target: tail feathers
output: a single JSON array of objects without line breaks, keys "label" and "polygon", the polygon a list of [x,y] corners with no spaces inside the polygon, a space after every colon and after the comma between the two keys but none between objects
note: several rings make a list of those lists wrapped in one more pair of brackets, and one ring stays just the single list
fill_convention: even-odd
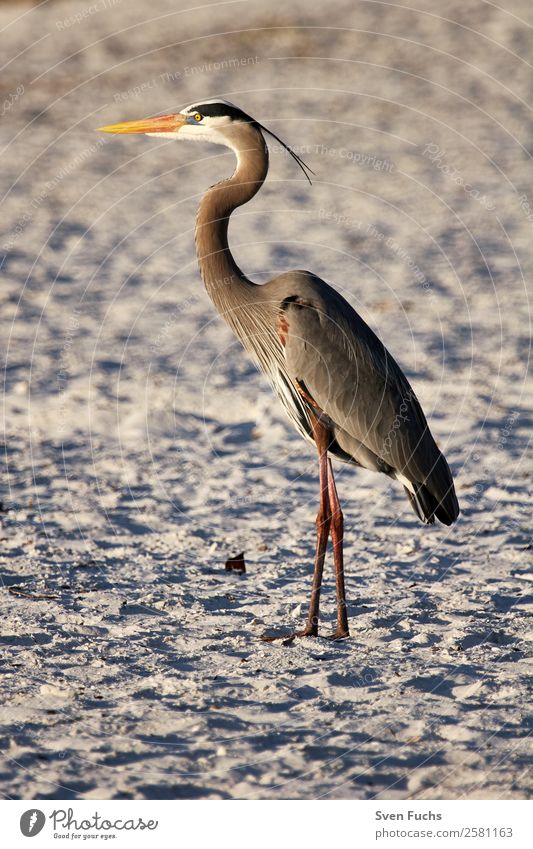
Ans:
[{"label": "tail feathers", "polygon": [[413,483],[413,485],[415,491],[413,492],[405,486],[404,489],[408,497],[414,511],[420,520],[426,524],[433,524],[435,519],[435,510],[425,497],[421,491],[425,488]]},{"label": "tail feathers", "polygon": [[459,506],[454,486],[452,481],[443,498],[436,502],[435,516],[445,525],[450,525],[458,518],[460,511]]},{"label": "tail feathers", "polygon": [[422,522],[426,524],[433,524],[436,518],[445,525],[451,525],[457,518],[459,514],[459,508],[453,484],[452,482],[450,487],[442,498],[439,500],[429,491],[425,485],[412,482],[413,492],[404,486],[406,493],[415,512]]}]

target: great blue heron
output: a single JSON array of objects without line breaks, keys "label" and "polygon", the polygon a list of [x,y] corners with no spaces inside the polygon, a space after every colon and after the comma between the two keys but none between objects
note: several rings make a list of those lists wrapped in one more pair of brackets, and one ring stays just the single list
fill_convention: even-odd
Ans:
[{"label": "great blue heron", "polygon": [[[347,463],[381,472],[401,482],[417,516],[428,525],[436,518],[448,526],[458,517],[459,509],[449,465],[435,443],[418,400],[401,369],[371,329],[340,294],[313,273],[300,270],[283,273],[261,286],[250,281],[237,266],[228,246],[228,220],[234,209],[252,199],[264,182],[268,169],[268,149],[262,132],[267,132],[286,148],[307,175],[308,167],[284,142],[235,105],[219,99],[192,104],[178,113],[101,127],[107,133],[138,133],[211,142],[229,147],[238,159],[233,175],[210,188],[200,202],[196,224],[196,248],[202,280],[216,308],[269,379],[297,431],[317,445],[319,460],[320,499],[317,520],[317,542],[310,604],[306,628],[283,637],[318,636],[319,602],[327,541],[331,533],[336,578],[337,624],[333,639],[349,637],[344,580],[343,549],[343,517],[328,453]],[[279,637],[265,635],[268,641]]]}]

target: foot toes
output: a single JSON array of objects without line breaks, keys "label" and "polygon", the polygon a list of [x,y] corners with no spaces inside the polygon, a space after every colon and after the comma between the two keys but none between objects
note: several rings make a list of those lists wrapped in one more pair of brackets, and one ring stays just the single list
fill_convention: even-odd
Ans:
[{"label": "foot toes", "polygon": [[348,630],[344,631],[335,631],[332,635],[328,635],[327,639],[329,639],[333,641],[337,641],[348,638],[350,635]]}]

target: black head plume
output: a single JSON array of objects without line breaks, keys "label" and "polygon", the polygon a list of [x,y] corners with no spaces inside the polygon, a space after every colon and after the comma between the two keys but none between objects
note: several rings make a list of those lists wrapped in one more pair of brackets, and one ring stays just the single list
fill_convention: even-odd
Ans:
[{"label": "black head plume", "polygon": [[252,119],[250,119],[255,126],[262,131],[267,133],[275,139],[291,155],[303,172],[310,185],[313,185],[309,174],[316,176],[314,171],[296,154],[294,150],[273,132],[258,122]]}]

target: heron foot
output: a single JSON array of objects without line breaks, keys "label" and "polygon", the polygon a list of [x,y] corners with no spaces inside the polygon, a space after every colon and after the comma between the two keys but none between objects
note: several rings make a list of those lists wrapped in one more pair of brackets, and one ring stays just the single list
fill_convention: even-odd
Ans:
[{"label": "heron foot", "polygon": [[263,634],[260,639],[265,642],[273,642],[281,639],[285,644],[290,644],[297,637],[318,637],[318,627],[313,624],[308,624],[305,628],[299,631],[274,635]]},{"label": "heron foot", "polygon": [[338,627],[333,634],[327,635],[327,639],[329,639],[333,641],[337,641],[351,637],[348,629],[340,628]]}]

